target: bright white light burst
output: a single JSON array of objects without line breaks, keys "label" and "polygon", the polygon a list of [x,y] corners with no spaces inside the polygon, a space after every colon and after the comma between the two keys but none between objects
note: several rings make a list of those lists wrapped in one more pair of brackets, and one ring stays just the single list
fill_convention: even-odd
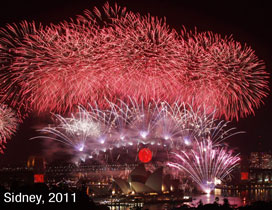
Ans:
[{"label": "bright white light burst", "polygon": [[165,102],[157,102],[153,101],[148,104],[140,103],[131,100],[128,104],[120,100],[118,104],[109,102],[109,109],[103,110],[95,106],[90,106],[86,108],[78,106],[78,112],[68,117],[63,117],[59,115],[54,115],[56,125],[50,125],[40,130],[46,136],[39,136],[34,138],[44,138],[56,140],[72,146],[77,151],[86,153],[87,156],[97,154],[102,151],[115,148],[126,147],[135,147],[138,149],[143,145],[148,146],[152,149],[162,148],[169,151],[179,151],[183,149],[189,149],[193,146],[195,141],[201,141],[205,139],[210,139],[214,146],[219,145],[227,138],[240,132],[233,133],[233,128],[226,130],[227,122],[221,121],[214,119],[214,112],[207,114],[204,107],[200,107],[196,110],[187,104],[177,102],[171,105]]}]

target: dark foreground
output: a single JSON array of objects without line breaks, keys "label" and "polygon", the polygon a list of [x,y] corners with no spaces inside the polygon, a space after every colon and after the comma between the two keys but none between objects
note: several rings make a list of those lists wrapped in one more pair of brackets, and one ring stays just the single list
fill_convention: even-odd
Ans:
[{"label": "dark foreground", "polygon": [[[67,210],[74,209],[78,210],[82,209],[87,210],[109,210],[110,208],[106,206],[100,205],[96,205],[92,200],[87,194],[86,188],[73,188],[73,189],[63,186],[53,186],[49,188],[46,184],[36,184],[29,186],[11,186],[9,190],[2,186],[0,186],[0,209],[2,210],[19,209],[17,210],[42,209]],[[182,205],[170,210],[181,210],[185,209],[192,210],[196,209],[201,210],[230,210],[234,209],[243,210],[272,210],[272,202],[265,202],[261,201],[255,202],[250,205],[238,207],[232,207],[226,198],[223,205],[218,204],[216,201],[212,204],[203,205],[201,201],[199,202],[197,207],[193,207],[186,205]],[[141,208],[133,208],[136,210],[148,210],[145,208]]]},{"label": "dark foreground", "polygon": [[254,202],[250,205],[242,206],[238,207],[234,207],[229,204],[228,199],[224,199],[224,203],[225,204],[221,205],[216,202],[215,202],[212,204],[206,204],[204,205],[200,202],[197,207],[192,207],[185,205],[183,205],[177,208],[173,208],[172,210],[182,210],[186,209],[191,210],[197,209],[198,210],[237,210],[272,210],[272,202],[259,201],[255,202]]}]

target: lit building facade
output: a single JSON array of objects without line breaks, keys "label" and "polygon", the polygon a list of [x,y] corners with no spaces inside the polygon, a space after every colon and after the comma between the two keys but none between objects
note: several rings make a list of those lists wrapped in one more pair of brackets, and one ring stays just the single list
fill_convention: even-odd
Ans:
[{"label": "lit building facade", "polygon": [[270,152],[252,152],[250,153],[249,162],[249,179],[252,184],[271,184],[272,182],[272,153]]}]

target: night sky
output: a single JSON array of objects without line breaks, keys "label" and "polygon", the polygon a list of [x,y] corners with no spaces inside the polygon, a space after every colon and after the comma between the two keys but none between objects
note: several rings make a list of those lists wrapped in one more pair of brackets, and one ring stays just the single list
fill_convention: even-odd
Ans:
[{"label": "night sky", "polygon": [[[272,69],[272,38],[271,33],[272,29],[272,14],[270,5],[259,2],[253,3],[246,1],[239,1],[240,3],[229,1],[219,1],[216,4],[208,1],[194,1],[182,0],[178,1],[164,0],[122,0],[118,1],[109,1],[113,6],[112,2],[118,2],[120,6],[126,6],[128,10],[145,15],[149,12],[152,16],[167,17],[167,23],[178,31],[184,26],[188,29],[194,30],[195,26],[199,32],[206,31],[211,31],[226,36],[233,35],[234,40],[250,46],[254,49],[257,56],[265,62],[268,71],[271,75]],[[53,23],[57,24],[60,21],[67,20],[71,17],[82,14],[85,9],[92,10],[95,5],[99,8],[107,1],[101,0],[71,0],[61,1],[57,0],[37,1],[32,1],[26,0],[22,1],[8,0],[5,4],[0,6],[0,26],[2,27],[9,23],[18,23],[23,20],[41,22],[44,26]],[[272,128],[271,124],[272,110],[272,95],[264,100],[265,104],[260,107],[253,115],[238,121],[231,122],[231,125],[237,127],[237,130],[246,131],[246,134],[241,134],[232,138],[228,142],[233,148],[242,153],[247,153],[251,151],[262,150],[272,150]],[[33,127],[43,121],[36,116],[29,116],[24,123],[20,125],[20,129],[12,140],[8,142],[5,155],[0,155],[0,160],[7,162],[27,159],[28,155],[36,155],[41,154],[42,148],[39,141],[29,141],[28,139],[36,135]],[[270,80],[270,90],[271,88],[271,78]],[[199,3],[196,6],[195,2]]]}]

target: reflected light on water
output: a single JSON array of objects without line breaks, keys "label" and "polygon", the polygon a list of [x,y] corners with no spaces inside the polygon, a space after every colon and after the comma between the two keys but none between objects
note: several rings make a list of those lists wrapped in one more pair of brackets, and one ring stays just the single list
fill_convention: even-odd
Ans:
[{"label": "reflected light on water", "polygon": [[226,197],[229,201],[230,205],[243,206],[251,203],[255,201],[261,201],[259,200],[266,201],[272,201],[272,189],[264,189],[244,190],[229,190],[215,189],[210,195],[208,198],[207,195],[197,195],[192,197],[194,198],[193,203],[196,204],[201,200],[202,200],[203,204],[212,203],[214,202],[216,197],[220,198],[219,199],[219,204],[223,204],[224,197],[225,199]]},{"label": "reflected light on water", "polygon": [[214,195],[218,196],[219,195],[220,196],[222,192],[222,190],[220,189],[215,189],[214,191]]},{"label": "reflected light on water", "polygon": [[[215,201],[218,203],[222,205],[224,203],[224,199],[227,198],[229,202],[230,205],[233,206],[239,207],[240,206],[244,206],[258,200],[271,201],[272,199],[272,189],[268,189],[240,190],[229,190],[215,189],[209,194],[196,195],[192,195],[193,201],[190,203],[191,202],[185,203],[191,206],[198,206],[200,201],[201,200],[204,205],[210,203],[214,203]],[[159,203],[157,204],[142,204],[143,209],[156,210],[164,210],[167,205],[170,209],[170,207],[174,207],[174,204],[169,203],[161,204],[163,203]],[[113,206],[109,208],[112,210],[129,210],[130,208],[135,206],[135,204],[134,203],[129,206]]]}]

